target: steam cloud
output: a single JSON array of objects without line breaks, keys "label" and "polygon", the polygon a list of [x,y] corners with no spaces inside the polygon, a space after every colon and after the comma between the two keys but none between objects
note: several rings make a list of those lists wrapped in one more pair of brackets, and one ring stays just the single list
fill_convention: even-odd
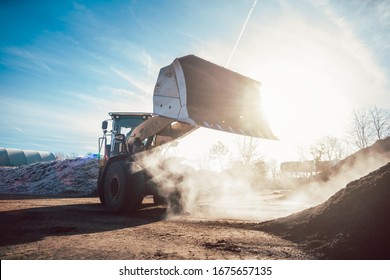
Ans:
[{"label": "steam cloud", "polygon": [[[279,191],[264,180],[260,179],[250,168],[238,168],[220,172],[204,170],[196,170],[176,159],[166,159],[163,164],[157,164],[157,157],[152,155],[145,161],[155,182],[159,185],[159,193],[168,199],[168,217],[179,213],[193,219],[235,219],[257,221],[263,221],[285,216],[319,204],[325,201],[351,181],[359,178],[375,170],[389,162],[390,152],[370,151],[370,153],[356,154],[353,159],[342,162],[337,167],[337,172],[332,173],[326,180],[315,178],[308,183],[297,187],[288,182],[283,186],[283,190]],[[181,205],[178,210],[178,201]],[[180,196],[175,195],[180,192]]]}]

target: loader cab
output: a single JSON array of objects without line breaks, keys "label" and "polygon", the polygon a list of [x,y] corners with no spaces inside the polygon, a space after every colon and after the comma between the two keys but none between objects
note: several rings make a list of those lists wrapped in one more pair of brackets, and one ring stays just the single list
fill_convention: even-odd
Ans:
[{"label": "loader cab", "polygon": [[119,112],[110,112],[111,119],[102,121],[103,137],[99,137],[99,151],[100,159],[103,160],[101,165],[105,165],[105,163],[109,158],[119,154],[125,152],[125,143],[127,138],[137,126],[152,116],[152,114],[148,113],[141,113]]}]

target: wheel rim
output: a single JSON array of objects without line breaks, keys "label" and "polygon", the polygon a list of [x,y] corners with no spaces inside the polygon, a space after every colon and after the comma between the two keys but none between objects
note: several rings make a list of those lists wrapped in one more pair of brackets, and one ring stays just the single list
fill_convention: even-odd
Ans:
[{"label": "wheel rim", "polygon": [[110,186],[110,190],[112,198],[114,198],[118,196],[119,192],[119,182],[118,178],[114,177],[115,178],[112,178]]}]

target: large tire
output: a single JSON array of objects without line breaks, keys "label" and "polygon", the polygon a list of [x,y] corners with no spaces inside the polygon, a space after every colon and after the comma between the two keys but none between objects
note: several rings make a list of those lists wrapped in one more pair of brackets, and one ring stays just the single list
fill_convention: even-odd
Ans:
[{"label": "large tire", "polygon": [[144,195],[144,178],[142,170],[138,166],[131,162],[120,160],[122,161],[116,161],[108,166],[103,180],[104,200],[105,207],[112,212],[129,213],[135,211],[140,208]]}]

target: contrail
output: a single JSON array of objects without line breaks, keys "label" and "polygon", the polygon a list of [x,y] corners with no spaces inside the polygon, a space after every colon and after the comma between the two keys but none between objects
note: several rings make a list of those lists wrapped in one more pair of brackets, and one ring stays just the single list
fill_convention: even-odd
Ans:
[{"label": "contrail", "polygon": [[251,8],[245,21],[241,31],[236,41],[235,45],[233,49],[225,66],[226,67],[228,67],[235,52],[240,41],[247,24],[251,15],[251,14],[255,7],[257,3],[257,0],[254,0],[254,2]]}]

